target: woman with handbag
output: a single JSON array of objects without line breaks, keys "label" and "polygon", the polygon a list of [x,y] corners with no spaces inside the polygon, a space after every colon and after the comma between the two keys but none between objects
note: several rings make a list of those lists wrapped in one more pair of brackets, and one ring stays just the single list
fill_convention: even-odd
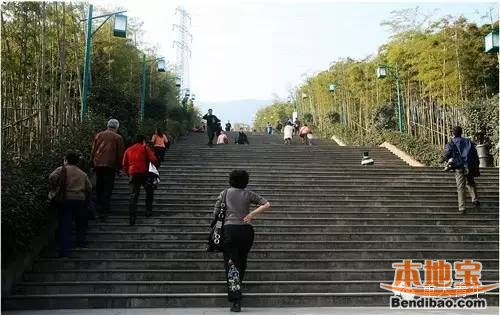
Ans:
[{"label": "woman with handbag", "polygon": [[71,248],[72,223],[74,217],[75,220],[75,227],[78,247],[86,247],[86,239],[88,220],[87,200],[91,191],[91,184],[87,174],[80,169],[77,165],[81,156],[75,152],[68,152],[65,156],[63,165],[54,170],[49,176],[49,182],[51,186],[49,194],[49,198],[58,211],[58,231],[59,253],[59,257],[69,257]]},{"label": "woman with handbag", "polygon": [[[224,261],[228,291],[228,298],[232,305],[230,309],[233,312],[241,312],[241,284],[243,280],[247,264],[247,257],[253,243],[254,237],[254,229],[250,223],[261,213],[270,209],[271,205],[267,200],[254,192],[246,189],[249,181],[249,174],[244,170],[233,170],[229,176],[229,183],[231,187],[220,193],[215,205],[214,216],[222,209],[220,208],[225,208],[224,220],[222,230],[222,245],[224,256]],[[249,210],[251,204],[260,205],[252,211]]]}]

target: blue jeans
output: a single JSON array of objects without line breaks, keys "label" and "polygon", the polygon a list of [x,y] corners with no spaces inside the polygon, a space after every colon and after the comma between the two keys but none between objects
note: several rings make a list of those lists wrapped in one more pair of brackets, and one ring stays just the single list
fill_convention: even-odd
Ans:
[{"label": "blue jeans", "polygon": [[72,229],[72,221],[75,220],[75,226],[77,242],[80,247],[86,245],[86,241],[88,222],[88,214],[85,200],[66,200],[63,205],[63,206],[58,209],[58,232],[59,254],[60,257],[68,257],[71,253]]}]

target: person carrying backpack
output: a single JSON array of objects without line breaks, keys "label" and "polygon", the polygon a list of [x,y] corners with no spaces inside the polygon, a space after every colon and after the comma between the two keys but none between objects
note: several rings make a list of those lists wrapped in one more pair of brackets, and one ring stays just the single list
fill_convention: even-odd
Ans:
[{"label": "person carrying backpack", "polygon": [[446,144],[444,157],[442,158],[442,162],[447,161],[445,168],[445,170],[453,170],[455,174],[458,196],[458,209],[460,213],[464,213],[465,209],[465,188],[466,186],[472,199],[472,203],[477,209],[480,205],[478,197],[476,184],[474,178],[479,176],[479,159],[477,151],[474,144],[467,138],[462,138],[462,128],[456,125],[453,129],[453,138]]}]

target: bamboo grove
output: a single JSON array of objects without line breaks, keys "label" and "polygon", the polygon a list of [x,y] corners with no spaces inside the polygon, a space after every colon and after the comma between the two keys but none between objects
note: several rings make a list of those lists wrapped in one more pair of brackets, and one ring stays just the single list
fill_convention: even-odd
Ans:
[{"label": "bamboo grove", "polygon": [[[404,132],[411,136],[426,137],[431,143],[442,146],[450,135],[451,126],[458,124],[466,124],[466,108],[479,104],[489,104],[494,107],[493,112],[497,112],[498,104],[498,88],[499,80],[498,57],[484,52],[484,37],[492,28],[491,24],[479,26],[460,17],[458,18],[444,18],[427,23],[426,27],[412,25],[401,27],[392,26],[398,30],[385,45],[379,48],[378,54],[362,60],[346,58],[333,62],[328,69],[315,74],[306,79],[304,83],[291,92],[288,102],[278,102],[257,112],[255,123],[256,127],[261,128],[270,120],[281,120],[291,117],[292,110],[297,110],[302,119],[312,124],[317,132],[326,136],[330,126],[336,123],[342,124],[352,133],[364,135],[387,129],[396,129],[397,123],[396,70],[399,75],[403,108]],[[378,65],[390,65],[389,75],[383,79],[377,79],[376,72]],[[489,134],[498,142],[498,112],[491,124]],[[336,85],[333,92],[328,88],[332,84]],[[400,17],[403,12],[396,12]],[[396,17],[392,21],[399,21]]]},{"label": "bamboo grove", "polygon": [[[3,151],[14,152],[17,156],[42,150],[49,150],[54,141],[64,135],[66,130],[80,123],[80,102],[85,40],[84,31],[85,5],[81,3],[67,2],[3,2],[1,11],[2,53],[2,74],[1,102]],[[140,22],[129,18],[127,38],[117,38],[112,35],[112,26],[109,21],[94,34],[91,56],[91,76],[89,106],[91,114],[108,118],[112,116],[118,118],[128,132],[137,125],[142,74],[142,56],[144,52],[139,49],[141,34]],[[175,86],[175,78],[172,72],[157,73],[154,66],[149,65],[148,70],[146,116],[156,117],[159,111],[164,115],[166,106],[175,107],[178,103],[178,92]],[[150,49],[146,52],[147,58],[157,58],[154,49]]]}]

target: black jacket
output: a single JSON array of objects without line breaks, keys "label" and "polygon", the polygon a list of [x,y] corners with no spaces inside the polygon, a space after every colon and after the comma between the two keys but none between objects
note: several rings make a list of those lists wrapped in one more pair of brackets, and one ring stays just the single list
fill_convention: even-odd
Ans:
[{"label": "black jacket", "polygon": [[213,130],[215,130],[217,129],[217,125],[220,121],[216,116],[212,114],[213,115],[206,114],[202,117],[207,121],[207,128],[209,128]]}]

